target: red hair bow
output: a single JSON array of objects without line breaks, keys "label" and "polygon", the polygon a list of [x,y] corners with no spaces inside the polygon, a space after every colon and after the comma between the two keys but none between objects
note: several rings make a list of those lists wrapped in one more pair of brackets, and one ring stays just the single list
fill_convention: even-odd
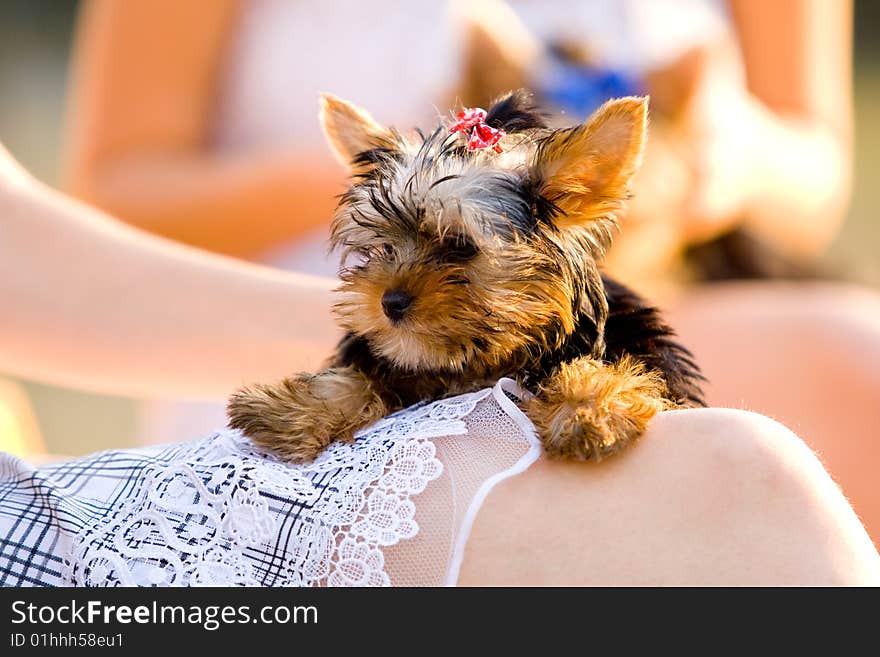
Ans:
[{"label": "red hair bow", "polygon": [[450,127],[450,132],[460,132],[466,134],[470,131],[468,142],[468,151],[492,147],[497,154],[503,152],[498,143],[505,134],[505,130],[493,128],[485,123],[487,112],[481,108],[465,108],[456,115],[457,121]]}]

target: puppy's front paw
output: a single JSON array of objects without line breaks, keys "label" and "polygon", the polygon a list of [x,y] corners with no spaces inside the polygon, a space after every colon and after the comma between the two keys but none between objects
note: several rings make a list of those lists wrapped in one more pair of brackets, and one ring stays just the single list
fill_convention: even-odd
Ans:
[{"label": "puppy's front paw", "polygon": [[384,415],[386,408],[363,376],[349,368],[328,369],[317,374],[301,374],[284,380],[273,386],[260,385],[238,391],[231,397],[227,410],[230,427],[239,430],[255,443],[275,453],[286,460],[297,462],[310,462],[334,440],[351,441],[357,430]]},{"label": "puppy's front paw", "polygon": [[546,452],[552,457],[580,460],[598,460],[623,448],[641,435],[654,415],[668,406],[668,402],[664,399],[665,385],[660,374],[647,371],[637,362],[625,358],[612,366],[593,359],[581,358],[562,365],[557,373],[543,382],[537,395],[526,403],[525,411],[536,426]]},{"label": "puppy's front paw", "polygon": [[319,401],[309,391],[309,375],[299,375],[284,380],[276,385],[260,385],[238,391],[231,397],[227,409],[230,427],[239,430],[256,444],[270,450],[285,459],[295,462],[305,462],[313,459],[335,438],[328,434],[327,412],[323,400]]}]

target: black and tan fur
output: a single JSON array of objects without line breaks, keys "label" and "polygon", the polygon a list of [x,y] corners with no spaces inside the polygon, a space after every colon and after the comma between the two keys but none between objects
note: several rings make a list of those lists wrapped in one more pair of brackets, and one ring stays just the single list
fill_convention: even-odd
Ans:
[{"label": "black and tan fur", "polygon": [[640,435],[656,412],[668,407],[702,405],[699,371],[686,350],[677,344],[656,310],[621,285],[601,276],[598,266],[610,242],[640,160],[646,129],[647,99],[625,98],[608,102],[581,126],[558,130],[547,129],[525,93],[506,94],[489,108],[488,124],[506,130],[501,153],[466,150],[464,138],[443,121],[432,133],[405,135],[380,126],[364,111],[330,95],[322,98],[322,123],[336,153],[351,166],[354,182],[342,198],[331,228],[331,243],[344,254],[336,316],[348,332],[324,371],[239,390],[229,403],[230,426],[291,461],[310,461],[333,440],[351,440],[358,429],[404,406],[483,388],[508,375],[535,394],[522,406],[538,428],[548,455],[595,460],[618,450]]}]

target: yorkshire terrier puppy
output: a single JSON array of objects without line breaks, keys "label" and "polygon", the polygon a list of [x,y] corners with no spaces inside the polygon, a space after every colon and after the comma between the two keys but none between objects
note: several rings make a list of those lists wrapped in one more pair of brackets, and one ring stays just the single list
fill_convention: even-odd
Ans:
[{"label": "yorkshire terrier puppy", "polygon": [[699,369],[654,308],[620,284],[600,275],[599,263],[609,245],[641,156],[646,135],[647,99],[631,97],[609,101],[581,126],[550,130],[523,91],[501,97],[487,110],[462,111],[457,122],[442,122],[432,133],[407,135],[379,125],[363,110],[332,96],[322,97],[321,120],[333,149],[351,168],[353,183],[341,199],[331,227],[331,243],[344,254],[336,314],[347,333],[324,370],[242,390],[233,395],[228,408],[230,424],[258,444],[293,462],[311,461],[333,440],[351,441],[357,430],[404,406],[485,388],[507,375],[532,393],[521,405],[536,426],[548,455],[593,461],[616,452],[642,434],[652,417],[661,409],[703,405]]}]

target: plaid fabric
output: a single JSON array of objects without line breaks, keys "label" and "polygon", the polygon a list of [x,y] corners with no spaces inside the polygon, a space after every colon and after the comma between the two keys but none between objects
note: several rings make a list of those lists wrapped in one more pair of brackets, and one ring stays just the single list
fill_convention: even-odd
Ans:
[{"label": "plaid fabric", "polygon": [[153,450],[110,451],[38,469],[19,458],[8,454],[0,454],[0,586],[57,586],[65,583],[62,578],[65,556],[71,553],[75,537],[88,526],[109,514],[130,493],[142,485],[146,467],[151,464],[170,463],[182,450],[177,446]]},{"label": "plaid fabric", "polygon": [[234,432],[220,432],[200,441],[143,449],[109,451],[39,469],[12,455],[0,454],[0,586],[135,585],[247,585],[280,586],[322,584],[328,575],[335,533],[343,519],[334,514],[340,496],[351,495],[351,481],[367,484],[376,479],[396,442],[376,436],[353,445],[337,444],[309,469],[279,463]]},{"label": "plaid fabric", "polygon": [[384,549],[414,537],[418,531],[412,499],[444,471],[431,440],[468,434],[465,418],[480,404],[509,403],[500,382],[497,387],[399,411],[359,433],[354,443],[332,443],[314,462],[303,465],[285,464],[257,448],[235,431],[222,431],[200,441],[138,449],[108,451],[39,469],[12,455],[0,453],[0,586],[160,586],[227,585],[280,586],[303,585],[359,586],[391,584],[385,570]]}]

